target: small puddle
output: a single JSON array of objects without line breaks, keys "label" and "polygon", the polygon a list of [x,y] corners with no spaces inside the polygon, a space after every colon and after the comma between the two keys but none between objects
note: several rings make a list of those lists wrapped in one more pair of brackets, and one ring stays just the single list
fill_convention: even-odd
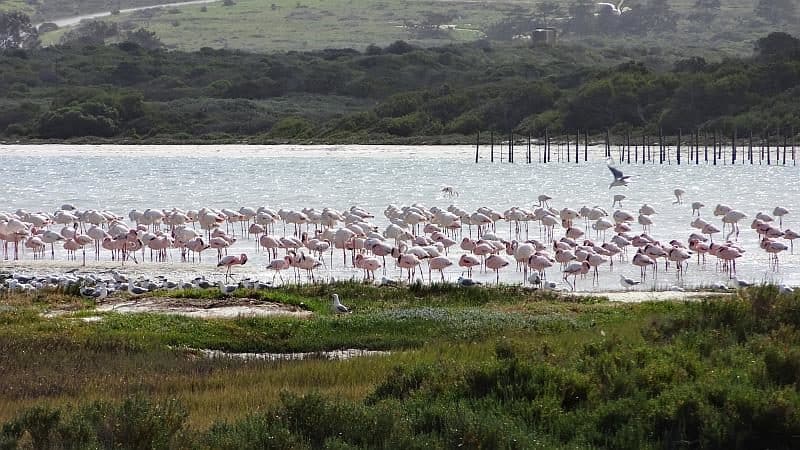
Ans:
[{"label": "small puddle", "polygon": [[358,357],[381,356],[389,356],[391,353],[387,351],[381,351],[357,349],[348,349],[328,351],[312,352],[286,353],[240,353],[226,352],[218,350],[200,349],[187,349],[188,351],[197,353],[207,358],[227,358],[245,360],[286,361],[306,360],[313,359],[336,360],[346,360]]}]

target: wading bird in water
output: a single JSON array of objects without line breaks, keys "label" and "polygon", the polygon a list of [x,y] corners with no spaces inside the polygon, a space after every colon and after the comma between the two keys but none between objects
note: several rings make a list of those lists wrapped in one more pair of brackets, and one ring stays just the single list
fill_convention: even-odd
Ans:
[{"label": "wading bird in water", "polygon": [[227,282],[229,278],[233,278],[231,272],[233,265],[244,265],[247,261],[248,258],[246,254],[242,254],[238,256],[229,255],[224,257],[218,262],[217,267],[226,267],[226,276],[225,280]]}]

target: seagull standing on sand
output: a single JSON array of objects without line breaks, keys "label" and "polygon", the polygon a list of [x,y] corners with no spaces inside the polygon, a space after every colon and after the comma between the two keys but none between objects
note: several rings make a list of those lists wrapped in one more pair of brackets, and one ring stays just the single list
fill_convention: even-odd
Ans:
[{"label": "seagull standing on sand", "polygon": [[620,285],[627,290],[635,286],[640,284],[640,281],[636,281],[626,277],[624,275],[620,275]]},{"label": "seagull standing on sand", "polygon": [[608,165],[608,167],[614,177],[614,179],[608,188],[610,189],[617,186],[627,186],[630,178],[630,176],[625,176],[622,171],[612,166]]},{"label": "seagull standing on sand", "polygon": [[349,313],[350,309],[341,303],[338,294],[332,294],[332,311],[335,313]]}]

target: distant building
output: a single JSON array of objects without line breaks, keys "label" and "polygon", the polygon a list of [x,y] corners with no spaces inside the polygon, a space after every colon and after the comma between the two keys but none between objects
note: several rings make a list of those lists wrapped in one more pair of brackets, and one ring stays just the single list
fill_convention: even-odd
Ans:
[{"label": "distant building", "polygon": [[549,27],[545,28],[537,28],[533,30],[531,34],[531,38],[532,44],[545,45],[552,46],[556,45],[557,41],[557,30],[554,28]]}]

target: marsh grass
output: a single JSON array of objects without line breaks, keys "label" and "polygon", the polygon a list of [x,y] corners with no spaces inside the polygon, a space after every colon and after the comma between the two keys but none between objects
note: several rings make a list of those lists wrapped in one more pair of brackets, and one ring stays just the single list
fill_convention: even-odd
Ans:
[{"label": "marsh grass", "polygon": [[[345,283],[332,286],[299,286],[263,293],[268,299],[307,304],[316,313],[310,320],[278,319],[197,320],[174,316],[105,314],[101,322],[88,324],[66,318],[42,319],[34,306],[0,313],[0,380],[0,418],[3,446],[71,439],[89,446],[111,442],[144,442],[144,447],[241,448],[446,448],[600,448],[797,448],[800,431],[800,304],[797,296],[780,295],[774,287],[763,286],[741,291],[733,297],[687,302],[616,304],[590,299],[546,298],[514,288],[483,291],[441,286],[382,289]],[[274,362],[203,358],[182,346],[260,351],[268,349],[315,350],[352,347],[392,349],[389,356],[330,362],[319,360]],[[327,298],[334,289],[354,306],[355,313],[341,318],[327,313]],[[135,419],[123,431],[111,426],[124,410]],[[164,417],[164,425],[151,423],[150,416]]]}]

